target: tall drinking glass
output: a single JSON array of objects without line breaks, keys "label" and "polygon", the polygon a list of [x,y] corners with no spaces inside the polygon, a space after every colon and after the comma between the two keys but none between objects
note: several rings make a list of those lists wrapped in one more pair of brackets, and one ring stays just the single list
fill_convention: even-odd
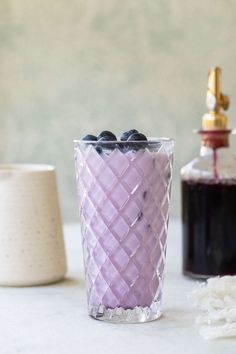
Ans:
[{"label": "tall drinking glass", "polygon": [[89,315],[97,319],[113,322],[126,322],[130,323],[151,321],[160,317],[164,272],[166,257],[166,247],[171,183],[172,177],[173,140],[164,138],[150,138],[149,141],[119,142],[75,141],[75,161],[76,177],[78,189],[86,284]]}]

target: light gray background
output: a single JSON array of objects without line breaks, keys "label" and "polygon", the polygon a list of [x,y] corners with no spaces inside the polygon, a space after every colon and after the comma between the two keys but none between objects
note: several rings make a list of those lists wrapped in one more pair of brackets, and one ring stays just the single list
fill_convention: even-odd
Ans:
[{"label": "light gray background", "polygon": [[40,0],[0,0],[0,158],[1,162],[39,162],[56,164],[64,221],[77,220],[72,140],[88,132],[96,133],[105,128],[119,133],[130,128],[136,128],[153,136],[172,136],[176,141],[174,180],[172,199],[172,214],[179,214],[179,168],[197,154],[200,141],[198,136],[192,135],[191,130],[200,126],[200,120],[205,110],[205,91],[208,68],[216,64],[222,66],[224,70],[223,82],[224,90],[231,97],[230,125],[235,127],[236,91],[235,57],[236,53],[236,1],[212,0],[199,1],[191,0],[73,0],[44,1]]}]

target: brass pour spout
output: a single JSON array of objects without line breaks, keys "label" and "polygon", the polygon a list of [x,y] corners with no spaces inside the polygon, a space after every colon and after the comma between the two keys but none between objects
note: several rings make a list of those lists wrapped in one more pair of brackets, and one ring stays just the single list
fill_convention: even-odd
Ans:
[{"label": "brass pour spout", "polygon": [[222,130],[227,129],[227,116],[221,113],[221,109],[227,110],[229,106],[229,98],[221,92],[221,69],[218,67],[214,67],[209,71],[208,78],[208,82],[206,100],[206,104],[209,112],[204,115],[202,119],[202,129],[207,130]]}]

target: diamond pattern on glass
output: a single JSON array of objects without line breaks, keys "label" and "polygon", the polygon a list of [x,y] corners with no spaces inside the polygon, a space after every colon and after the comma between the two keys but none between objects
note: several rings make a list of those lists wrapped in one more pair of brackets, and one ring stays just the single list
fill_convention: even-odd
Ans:
[{"label": "diamond pattern on glass", "polygon": [[99,185],[100,184],[93,184],[89,189],[88,196],[94,204],[98,205],[98,206],[102,205],[102,204],[106,198],[106,195],[104,191]]},{"label": "diamond pattern on glass", "polygon": [[140,242],[135,233],[131,231],[127,237],[123,246],[127,253],[131,256],[136,252],[140,244]]},{"label": "diamond pattern on glass", "polygon": [[[102,207],[101,208],[100,215],[106,220],[108,225],[118,216],[118,211],[117,209],[109,199],[106,199]],[[97,219],[99,219],[98,217]]]},{"label": "diamond pattern on glass", "polygon": [[100,270],[103,276],[103,277],[109,285],[119,276],[119,272],[118,271],[108,257],[107,259],[102,266]]},{"label": "diamond pattern on glass", "polygon": [[118,208],[119,209],[121,209],[124,205],[129,199],[129,194],[126,189],[121,185],[123,184],[118,183],[114,188],[110,195],[110,197],[113,202]]},{"label": "diamond pattern on glass", "polygon": [[116,252],[113,253],[112,258],[113,262],[120,273],[125,270],[129,262],[129,257],[125,251],[121,247],[117,249]]},{"label": "diamond pattern on glass", "polygon": [[129,284],[129,286],[132,286],[136,281],[139,276],[139,270],[131,260],[130,263],[127,267],[125,272],[123,272],[123,277],[127,284]]},{"label": "diamond pattern on glass", "polygon": [[142,177],[138,172],[135,167],[132,166],[135,164],[131,163],[128,169],[122,178],[122,183],[128,192],[134,192],[138,187],[142,181]]},{"label": "diamond pattern on glass", "polygon": [[92,315],[102,313],[109,317],[112,312],[126,317],[129,313],[134,319],[138,312],[133,310],[142,306],[141,312],[148,314],[148,308],[156,310],[155,305],[161,298],[165,260],[169,205],[169,200],[172,166],[172,147],[162,145],[158,152],[151,152],[147,149],[125,153],[115,148],[110,154],[98,154],[94,147],[86,147],[80,143],[76,148],[76,170],[79,177],[77,182],[81,201],[81,220],[88,301],[89,310]]},{"label": "diamond pattern on glass", "polygon": [[116,238],[120,242],[124,239],[125,239],[130,229],[128,224],[126,223],[122,217],[118,217],[114,224],[112,226],[111,230],[114,234]]},{"label": "diamond pattern on glass", "polygon": [[96,216],[91,219],[90,229],[91,229],[93,233],[93,237],[95,236],[97,238],[102,238],[104,234],[105,235],[107,234],[108,228],[105,221],[101,218],[96,218]]},{"label": "diamond pattern on glass", "polygon": [[104,233],[103,237],[100,237],[99,241],[102,245],[103,248],[108,255],[112,254],[114,253],[117,248],[118,250],[119,245],[119,241],[114,237],[112,233],[108,230],[108,232]]},{"label": "diamond pattern on glass", "polygon": [[140,216],[141,218],[141,212],[140,208],[139,208],[134,200],[130,198],[129,202],[128,202],[123,211],[123,215],[125,216],[126,220],[128,220],[130,224],[130,225],[134,223]]},{"label": "diamond pattern on glass", "polygon": [[113,188],[117,181],[117,178],[108,165],[104,167],[104,168],[98,176],[97,179],[97,183],[101,183],[100,184],[104,190],[109,191],[111,191],[112,188],[112,186]]},{"label": "diamond pattern on glass", "polygon": [[[114,150],[110,155],[109,158],[108,163],[111,168],[118,178],[120,178],[128,168],[130,164],[129,163],[129,162],[122,152],[118,150]],[[119,155],[119,164],[116,163],[118,153]],[[113,153],[115,156],[115,158],[113,158]]]},{"label": "diamond pattern on glass", "polygon": [[137,159],[136,158],[137,164],[137,165],[140,171],[142,171],[142,175],[143,174],[146,176],[150,170],[152,166],[155,162],[155,157],[148,153],[146,153],[138,152],[139,155]]},{"label": "diamond pattern on glass", "polygon": [[[80,160],[83,164],[82,169],[87,168],[89,168],[91,175],[96,176],[100,175],[101,172],[106,165],[103,159],[98,153],[94,154],[94,150],[95,150],[93,146],[86,146],[84,151],[85,151],[86,154],[82,157],[82,155]],[[81,172],[80,170],[80,175],[83,179],[83,177],[84,171],[81,176]]]}]

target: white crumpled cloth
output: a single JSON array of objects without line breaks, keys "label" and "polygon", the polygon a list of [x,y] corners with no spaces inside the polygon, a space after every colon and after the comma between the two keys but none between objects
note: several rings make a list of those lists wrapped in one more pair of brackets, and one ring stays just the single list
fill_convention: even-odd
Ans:
[{"label": "white crumpled cloth", "polygon": [[236,276],[225,276],[221,277],[209,278],[206,283],[199,284],[198,286],[189,296],[195,307],[196,307],[203,312],[196,318],[196,322],[200,327],[200,334],[207,339],[212,339],[224,337],[236,337]]}]

